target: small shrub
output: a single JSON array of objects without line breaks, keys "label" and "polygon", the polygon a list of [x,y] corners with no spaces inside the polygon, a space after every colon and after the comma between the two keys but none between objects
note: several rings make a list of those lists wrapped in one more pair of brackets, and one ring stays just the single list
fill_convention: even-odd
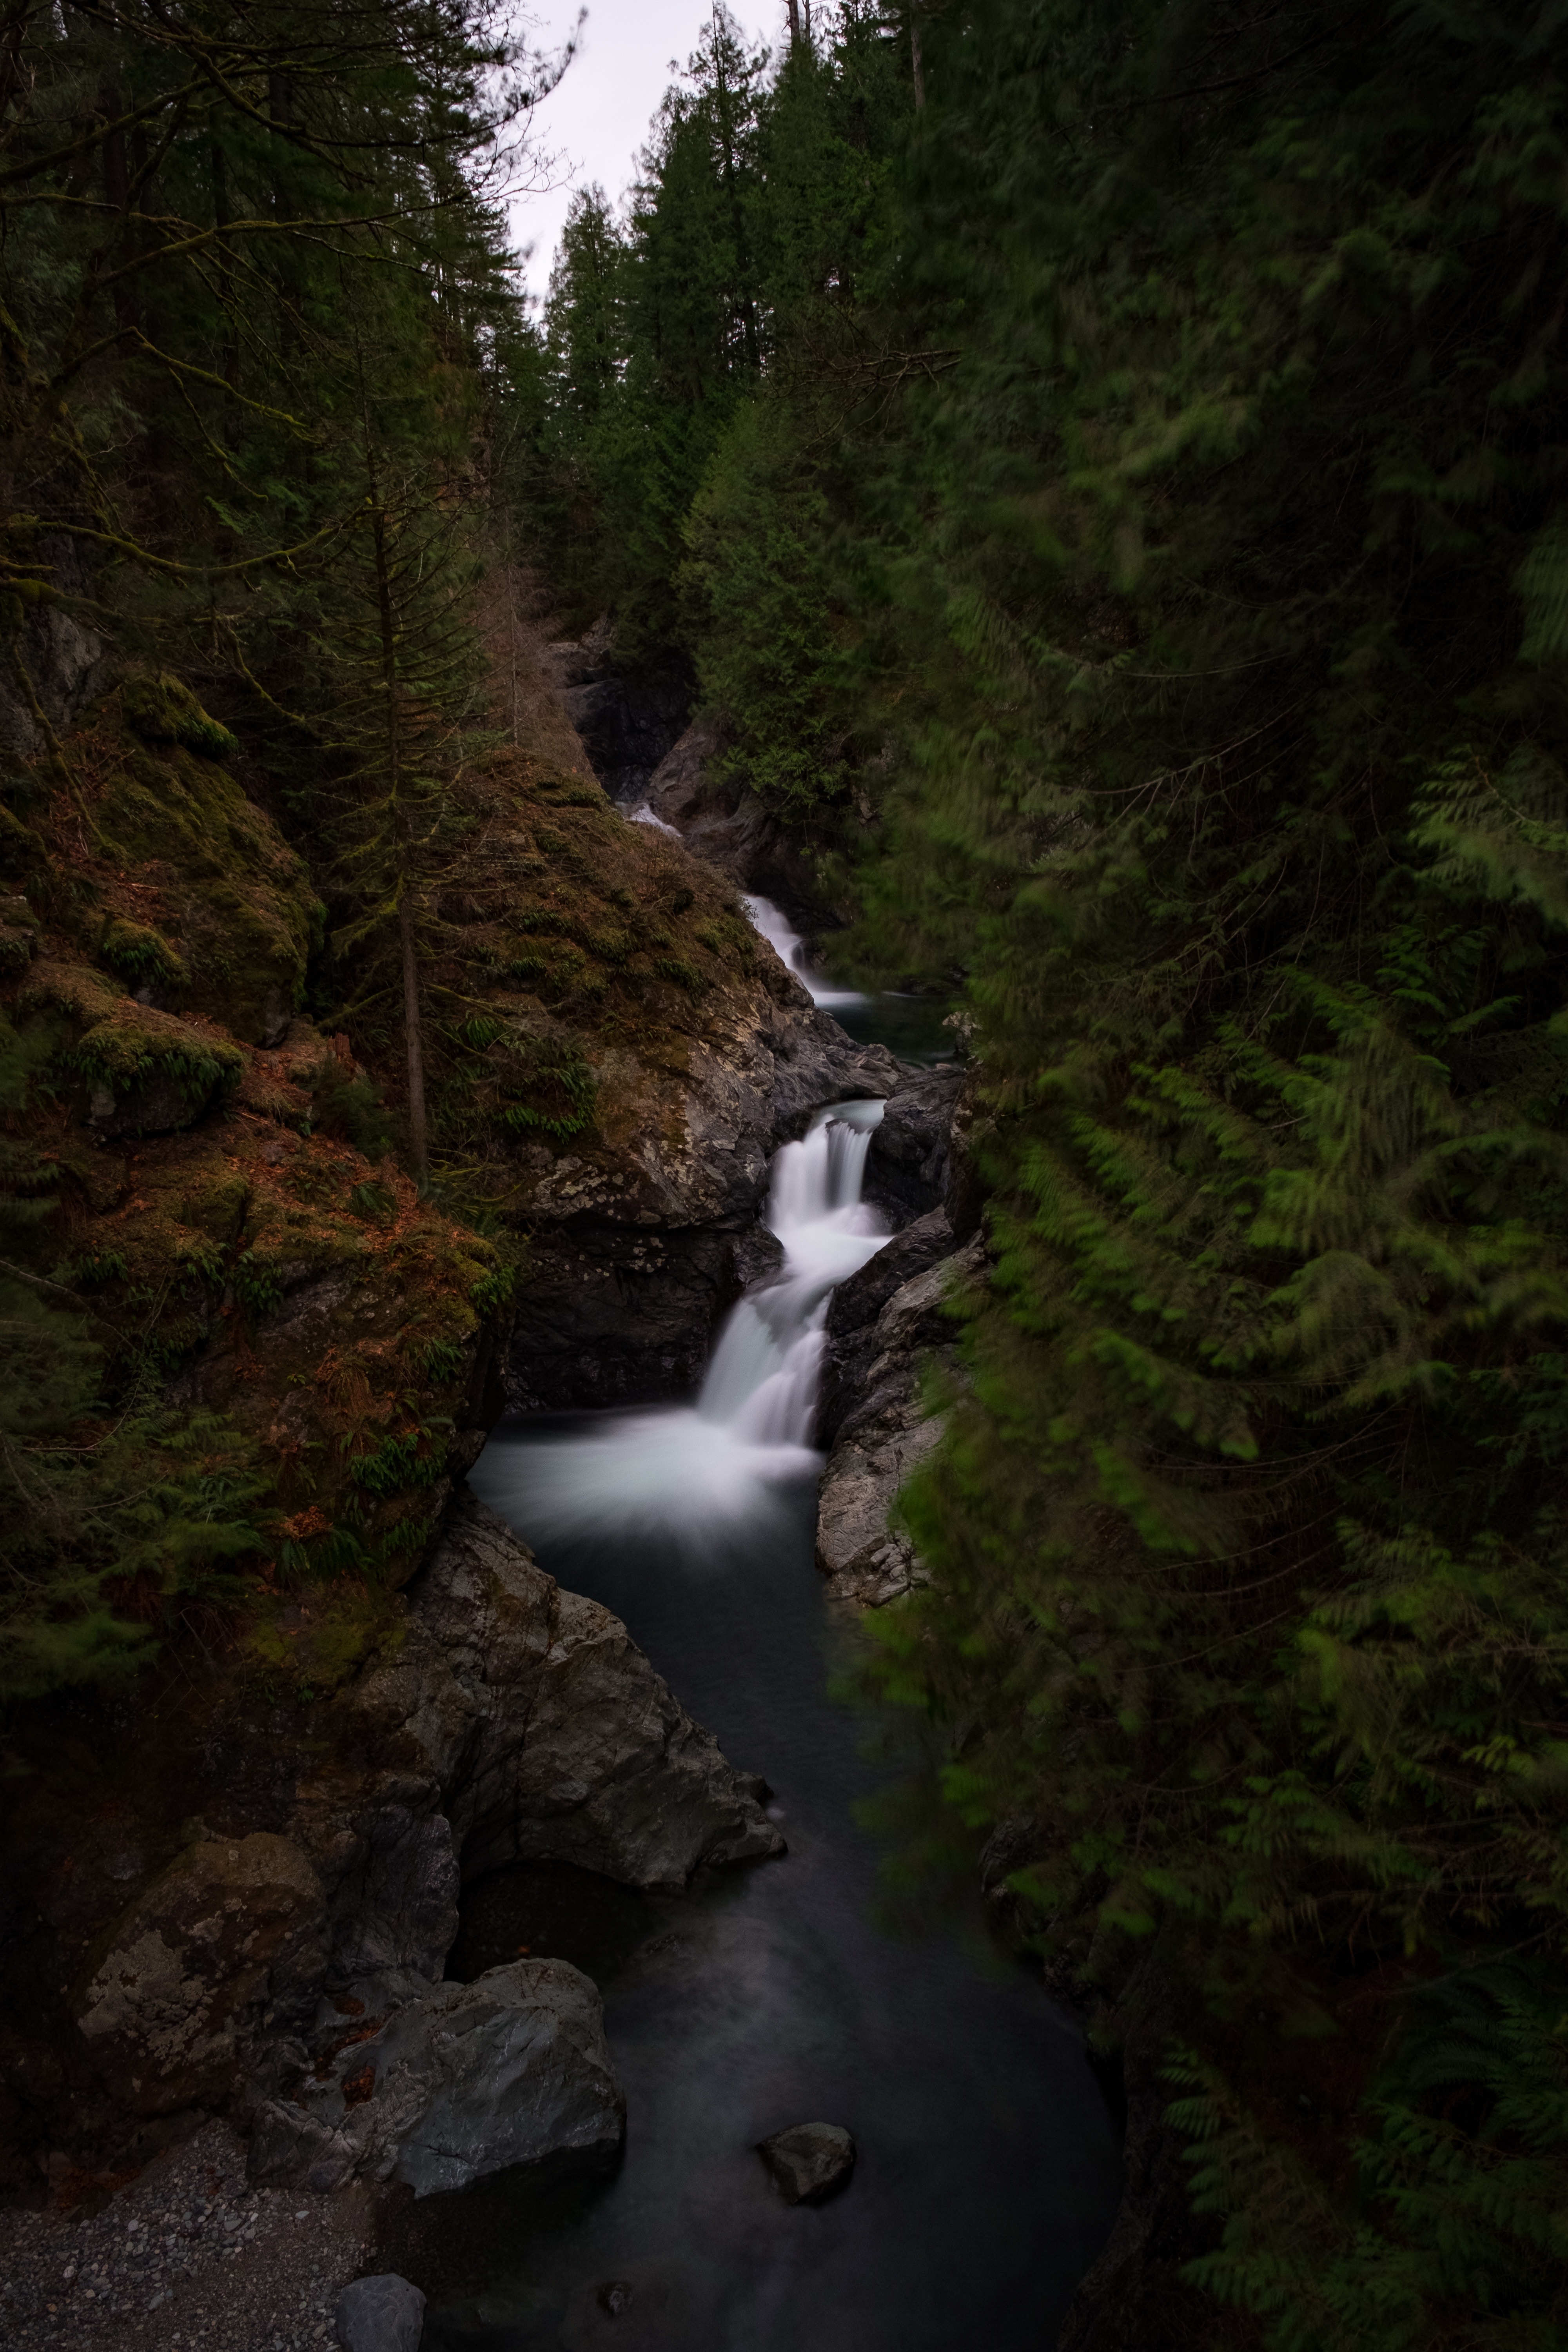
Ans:
[{"label": "small shrub", "polygon": [[487,1316],[506,1307],[514,1294],[518,1275],[517,1266],[503,1262],[479,1277],[468,1289],[468,1301],[477,1313]]},{"label": "small shrub", "polygon": [[395,1138],[391,1120],[375,1086],[367,1076],[351,1077],[333,1055],[326,1055],[306,1076],[311,1100],[310,1130],[348,1140],[365,1159],[374,1161],[386,1158],[394,1148]]},{"label": "small shrub", "polygon": [[441,1475],[446,1457],[446,1444],[426,1428],[416,1429],[384,1438],[373,1449],[352,1458],[349,1467],[353,1483],[380,1499],[388,1499],[409,1488],[430,1486]]},{"label": "small shrub", "polygon": [[393,1213],[395,1207],[394,1194],[376,1180],[367,1180],[355,1185],[350,1192],[348,1205],[351,1213],[359,1218],[379,1220]]},{"label": "small shrub", "polygon": [[591,1124],[596,1106],[596,1078],[574,1038],[520,1039],[514,1050],[513,1066],[507,1083],[510,1098],[501,1113],[502,1124],[513,1134],[541,1133],[564,1141]]},{"label": "small shrub", "polygon": [[654,969],[659,977],[672,982],[694,995],[699,994],[710,985],[708,979],[684,960],[671,956],[661,956],[656,959]]},{"label": "small shrub", "polygon": [[247,1250],[236,1263],[231,1276],[235,1296],[247,1319],[253,1323],[275,1311],[281,1304],[283,1295],[281,1280],[276,1263],[258,1256],[254,1250]]}]

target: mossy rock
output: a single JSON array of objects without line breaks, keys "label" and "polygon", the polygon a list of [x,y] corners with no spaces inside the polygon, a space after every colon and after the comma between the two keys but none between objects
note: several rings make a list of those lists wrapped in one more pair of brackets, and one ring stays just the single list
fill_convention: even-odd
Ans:
[{"label": "mossy rock", "polygon": [[58,1060],[88,1089],[88,1123],[102,1136],[165,1133],[188,1126],[223,1092],[233,1091],[244,1072],[245,1057],[236,1045],[209,1026],[177,1018],[121,994],[99,974],[75,965],[46,962],[35,967],[21,993],[20,1003],[64,1013],[78,1031],[75,1043],[62,1051]]},{"label": "mossy rock", "polygon": [[182,989],[188,985],[190,973],[183,957],[153,927],[126,919],[113,917],[106,927],[99,950],[100,959],[131,987]]},{"label": "mossy rock", "polygon": [[159,672],[126,678],[120,690],[126,724],[145,741],[160,745],[175,745],[213,761],[223,761],[238,749],[234,734],[206,713],[189,687],[168,672]]},{"label": "mossy rock", "polygon": [[247,1044],[278,1044],[302,999],[308,956],[321,911],[305,865],[225,768],[172,739],[153,751],[120,730],[115,697],[100,705],[83,744],[91,754],[94,825],[101,856],[118,875],[100,888],[108,926],[81,942],[134,984],[187,987],[201,1009]]}]

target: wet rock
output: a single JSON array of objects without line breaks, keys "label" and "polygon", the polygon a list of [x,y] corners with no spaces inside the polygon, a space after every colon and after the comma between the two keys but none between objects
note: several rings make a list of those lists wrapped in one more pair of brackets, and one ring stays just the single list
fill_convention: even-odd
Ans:
[{"label": "wet rock", "polygon": [[699,1381],[719,1318],[738,1294],[737,1254],[752,1250],[773,1150],[801,1130],[817,1105],[839,1098],[893,1096],[908,1075],[883,1046],[860,1047],[820,1011],[765,943],[757,943],[758,990],[747,1005],[713,1006],[703,1031],[686,1041],[679,1075],[645,1071],[614,1118],[606,1112],[609,1138],[597,1158],[544,1151],[525,1171],[531,1231],[529,1279],[519,1297],[507,1371],[508,1401],[519,1411],[647,1402],[673,1395]]},{"label": "wet rock", "polygon": [[287,2100],[268,2102],[258,2117],[252,2143],[252,2177],[261,2182],[331,2189],[355,2176],[410,2185],[417,2197],[457,2189],[504,2168],[566,2159],[595,2166],[613,2159],[624,2134],[625,2101],[604,2037],[602,2002],[591,1980],[563,1960],[527,1958],[489,1971],[469,1985],[440,1984],[400,2009],[369,2038],[349,2040],[323,2073],[319,2064]]},{"label": "wet rock", "polygon": [[[921,1392],[922,1369],[932,1359],[951,1369],[956,1361],[954,1324],[944,1310],[954,1291],[977,1276],[984,1265],[983,1247],[978,1238],[963,1250],[939,1257],[896,1287],[874,1316],[837,1334],[831,1363],[832,1448],[819,1490],[816,1562],[839,1596],[863,1606],[882,1606],[924,1579],[921,1561],[905,1535],[889,1526],[889,1516],[901,1486],[942,1437],[942,1420],[927,1413]],[[903,1244],[908,1258],[916,1260],[945,1238],[945,1219],[939,1213],[895,1239],[845,1290],[849,1292]],[[889,1274],[902,1270],[897,1262],[848,1303],[847,1316],[865,1311]]]},{"label": "wet rock", "polygon": [[384,2273],[353,2281],[339,2296],[334,2317],[337,2338],[344,2352],[417,2352],[423,2333],[426,2298],[421,2291],[396,2273]]},{"label": "wet rock", "polygon": [[604,615],[580,640],[554,642],[542,649],[542,665],[556,688],[560,704],[578,733],[597,778],[611,797],[622,801],[640,798],[685,726],[690,698],[689,683],[677,670],[627,668],[617,660],[612,623]]},{"label": "wet rock", "polygon": [[[828,1310],[818,1407],[817,1444],[829,1446],[847,1420],[866,1397],[869,1368],[882,1351],[875,1334],[879,1316],[898,1290],[954,1253],[953,1236],[946,1211],[939,1207],[910,1222],[833,1293]],[[951,1339],[951,1331],[930,1336]]]},{"label": "wet rock", "polygon": [[926,1214],[945,1202],[953,1179],[953,1121],[965,1084],[965,1072],[957,1065],[946,1064],[929,1068],[900,1067],[900,1082],[887,1103],[882,1121],[873,1134],[868,1159],[864,1190],[867,1200],[888,1213],[897,1226]]},{"label": "wet rock", "polygon": [[712,1738],[686,1713],[617,1620],[596,1603],[561,1590],[497,1516],[468,1496],[455,1509],[431,1562],[409,1589],[410,1616],[402,1650],[354,1693],[359,1715],[401,1735],[442,1793],[468,1877],[515,1860],[567,1861],[637,1887],[679,1888],[698,1865],[780,1853],[784,1842],[761,1811],[754,1780],[733,1770]]},{"label": "wet rock", "polygon": [[850,2133],[841,2126],[817,2121],[789,2127],[759,2142],[757,2149],[787,2202],[821,2202],[847,2184],[856,2161],[856,2147]]}]

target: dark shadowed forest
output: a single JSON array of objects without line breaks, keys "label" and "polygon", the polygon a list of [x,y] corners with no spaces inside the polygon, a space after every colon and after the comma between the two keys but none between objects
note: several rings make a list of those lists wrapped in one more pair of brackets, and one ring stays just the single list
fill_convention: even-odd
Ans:
[{"label": "dark shadowed forest", "polygon": [[[487,1406],[481,1355],[532,1276],[512,1160],[607,1132],[609,1070],[745,977],[753,951],[727,884],[674,886],[571,755],[523,739],[493,656],[498,610],[575,644],[607,615],[618,677],[657,681],[711,730],[710,791],[750,796],[793,856],[835,973],[955,1004],[986,1270],[954,1303],[958,1367],[930,1375],[946,1433],[895,1505],[930,1580],[866,1620],[845,1696],[910,1722],[902,1776],[878,1811],[889,1899],[917,1917],[973,1891],[1160,2117],[1160,2241],[1093,2346],[1258,2346],[1281,2352],[1547,2352],[1568,2344],[1568,23],[1561,0],[837,0],[753,53],[721,6],[652,118],[631,198],[577,194],[544,302],[524,299],[506,224],[536,101],[563,70],[467,0],[16,5],[0,19],[0,354],[5,467],[0,1087],[0,1684],[14,1782],[54,1740],[199,1652],[307,1698],[348,1675],[384,1629]],[[397,1329],[374,1365],[303,1354],[258,1386],[242,1360],[301,1263],[397,1264]],[[300,1137],[292,1189],[234,1173],[241,1115]],[[104,1171],[158,1131],[190,1148],[169,1176]],[[233,1377],[193,1374],[226,1316]],[[26,2144],[30,2093],[12,2068],[5,2130]],[[532,911],[489,908],[507,874]]]}]

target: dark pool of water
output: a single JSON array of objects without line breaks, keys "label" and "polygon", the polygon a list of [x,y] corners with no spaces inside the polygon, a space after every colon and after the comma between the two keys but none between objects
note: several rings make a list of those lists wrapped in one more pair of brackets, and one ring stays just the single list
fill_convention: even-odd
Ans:
[{"label": "dark pool of water", "polygon": [[[851,1632],[828,1608],[812,1558],[813,1494],[807,1486],[745,1537],[697,1559],[640,1541],[588,1552],[561,1544],[543,1558],[552,1574],[612,1607],[735,1763],[767,1776],[791,1846],[787,1859],[711,1874],[685,1897],[644,1898],[567,1870],[500,1873],[468,1897],[457,1963],[468,1971],[545,1946],[598,1972],[608,2034],[629,2100],[626,2157],[611,2178],[550,2185],[508,2177],[404,2209],[385,2259],[427,2288],[427,2352],[1041,2352],[1108,2228],[1119,2192],[1115,2133],[1075,2028],[1050,2005],[1035,1973],[954,1927],[904,1940],[877,1924],[879,1847],[853,1812],[885,1769],[866,1760],[866,1726],[826,1693]],[[846,2125],[859,2158],[848,2190],[821,2209],[786,2207],[752,2149],[765,2133],[816,2118]],[[516,1454],[541,1423],[497,1433],[473,1482],[515,1492]],[[612,2315],[598,2292],[612,2280],[630,2285],[631,2305]]]},{"label": "dark pool of water", "polygon": [[954,1060],[957,1049],[952,1031],[943,1025],[952,1007],[948,998],[888,992],[865,997],[858,1003],[836,1003],[831,1008],[834,1017],[859,1044],[882,1043],[903,1060],[931,1064]]}]

